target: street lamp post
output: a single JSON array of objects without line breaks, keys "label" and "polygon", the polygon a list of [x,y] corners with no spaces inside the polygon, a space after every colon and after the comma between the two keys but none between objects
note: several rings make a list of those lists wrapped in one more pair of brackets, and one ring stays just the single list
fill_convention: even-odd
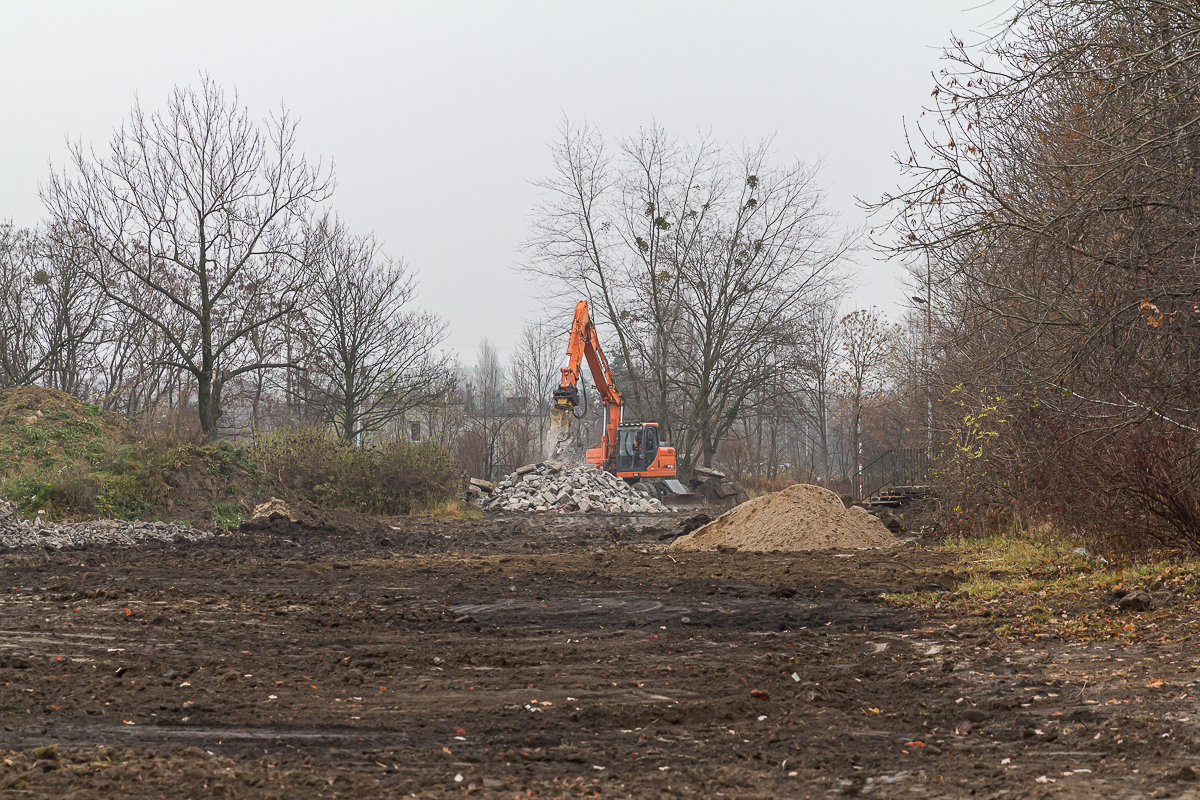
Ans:
[{"label": "street lamp post", "polygon": [[932,378],[929,373],[931,368],[931,357],[930,350],[932,307],[931,298],[931,283],[928,270],[926,285],[927,292],[926,297],[916,296],[910,298],[916,303],[925,307],[926,315],[926,335],[923,344],[923,359],[926,372],[927,418],[927,457],[932,460]]}]

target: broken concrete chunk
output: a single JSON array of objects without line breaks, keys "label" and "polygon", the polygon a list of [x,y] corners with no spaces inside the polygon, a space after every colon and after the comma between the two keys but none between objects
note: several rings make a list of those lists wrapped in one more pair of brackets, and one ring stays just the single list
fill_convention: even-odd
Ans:
[{"label": "broken concrete chunk", "polygon": [[492,482],[476,478],[470,478],[469,482],[471,486],[489,494],[493,493],[496,489],[496,485]]},{"label": "broken concrete chunk", "polygon": [[178,544],[216,538],[213,533],[176,525],[133,522],[121,520],[100,520],[71,523],[47,522],[39,516],[30,522],[17,515],[15,504],[4,502],[0,504],[0,548],[34,547],[54,550],[75,549],[106,545],[121,547],[140,546],[148,540]]},{"label": "broken concrete chunk", "polygon": [[698,466],[693,466],[693,474],[706,478],[724,479],[726,477],[725,473],[715,469]]}]

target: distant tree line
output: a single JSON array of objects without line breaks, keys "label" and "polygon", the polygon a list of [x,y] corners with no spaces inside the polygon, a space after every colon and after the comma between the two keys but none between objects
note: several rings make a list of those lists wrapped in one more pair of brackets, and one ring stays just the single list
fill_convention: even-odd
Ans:
[{"label": "distant tree line", "polygon": [[[559,286],[540,319],[527,324],[507,364],[486,339],[469,369],[441,351],[447,325],[416,305],[414,274],[370,233],[358,233],[328,208],[334,185],[331,170],[297,150],[295,121],[283,107],[261,123],[206,75],[195,88],[176,88],[163,109],[150,114],[138,105],[104,149],[73,145],[67,167],[53,173],[41,191],[48,218],[32,230],[0,225],[0,387],[36,383],[84,397],[147,426],[194,423],[203,436],[250,436],[279,425],[310,423],[328,427],[344,440],[363,443],[398,437],[431,441],[451,451],[471,474],[491,477],[541,457],[551,392],[559,380],[571,307],[580,296],[590,299],[633,418],[659,421],[687,473],[693,465],[722,466],[738,475],[809,480],[848,489],[858,461],[904,440],[907,430],[890,396],[905,339],[875,311],[839,312],[847,289],[846,262],[857,235],[842,231],[825,204],[813,166],[774,164],[768,142],[736,152],[705,139],[686,143],[653,126],[614,148],[593,128],[564,125],[527,246],[525,268],[540,286]],[[591,401],[578,428],[584,446],[599,442],[601,405],[590,387]]]},{"label": "distant tree line", "polygon": [[[868,407],[882,402],[900,344],[899,334],[874,311],[839,313],[848,289],[847,266],[858,233],[844,230],[827,205],[816,168],[798,161],[781,165],[772,158],[770,139],[735,150],[706,138],[684,141],[656,125],[612,142],[593,126],[564,122],[552,151],[554,171],[538,182],[542,196],[526,246],[524,268],[548,294],[549,304],[566,308],[584,296],[605,337],[632,418],[659,422],[664,437],[676,447],[685,475],[695,466],[723,466],[745,475],[788,475],[827,483],[848,479],[855,467],[859,426]],[[891,422],[876,426],[863,458],[878,453]]]},{"label": "distant tree line", "polygon": [[[736,478],[764,488],[799,481],[825,485],[845,495],[857,492],[856,468],[892,448],[925,445],[924,406],[912,406],[902,391],[905,370],[913,369],[910,353],[921,341],[898,326],[889,325],[880,312],[868,308],[842,315],[832,303],[823,307],[824,360],[754,391],[718,442],[710,464]],[[489,340],[481,343],[474,368],[462,371],[444,401],[410,415],[454,452],[457,459],[472,475],[494,478],[540,457],[548,426],[551,390],[559,384],[571,316],[569,308],[547,315],[561,321],[557,326],[541,320],[527,324],[507,365]],[[580,457],[585,449],[597,445],[603,432],[603,404],[585,371],[581,417],[572,423],[573,452]],[[637,381],[620,358],[609,358],[617,383],[627,398],[632,396]],[[699,462],[680,447],[681,471],[686,477]],[[630,405],[626,418],[657,422]]]}]

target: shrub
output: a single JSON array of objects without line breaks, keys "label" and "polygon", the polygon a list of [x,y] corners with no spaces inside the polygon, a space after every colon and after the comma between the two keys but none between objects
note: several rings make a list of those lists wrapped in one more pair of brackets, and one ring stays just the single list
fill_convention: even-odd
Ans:
[{"label": "shrub", "polygon": [[360,448],[338,439],[325,429],[306,424],[274,430],[258,439],[253,448],[255,459],[287,489],[308,498],[316,505],[329,508],[339,507],[383,515],[407,514],[426,509],[454,497],[460,488],[461,473],[444,450],[430,443],[415,444],[404,440]]}]

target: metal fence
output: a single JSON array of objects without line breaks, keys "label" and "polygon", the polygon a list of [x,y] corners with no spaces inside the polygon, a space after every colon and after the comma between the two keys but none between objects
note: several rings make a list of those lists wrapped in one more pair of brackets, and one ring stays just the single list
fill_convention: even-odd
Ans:
[{"label": "metal fence", "polygon": [[889,485],[906,486],[927,485],[930,480],[932,463],[927,450],[923,448],[898,448],[886,452],[865,466],[862,471],[860,499],[868,498]]}]

